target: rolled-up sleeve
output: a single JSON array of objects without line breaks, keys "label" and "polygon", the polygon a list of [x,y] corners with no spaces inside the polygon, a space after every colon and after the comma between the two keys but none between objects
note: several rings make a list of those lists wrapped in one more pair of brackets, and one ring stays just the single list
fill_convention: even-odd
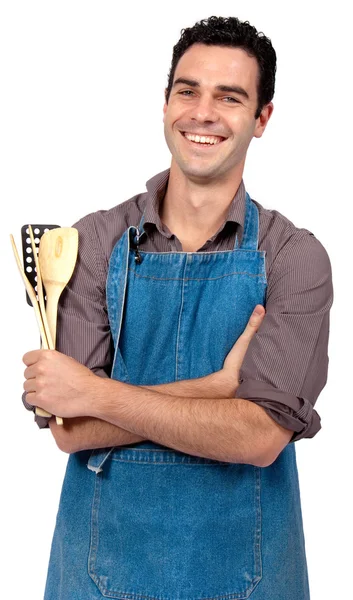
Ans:
[{"label": "rolled-up sleeve", "polygon": [[73,275],[61,296],[58,309],[58,315],[56,349],[80,362],[100,376],[110,376],[112,353],[110,330],[106,304],[106,294],[105,290],[108,264],[101,248],[95,229],[92,215],[89,215],[73,226],[78,229],[79,239],[79,248],[77,261]]},{"label": "rolled-up sleeve", "polygon": [[268,286],[266,302],[266,313],[263,323],[250,344],[240,372],[240,383],[235,396],[252,401],[263,407],[274,420],[284,427],[293,431],[292,441],[313,437],[321,428],[319,413],[313,408],[327,380],[328,362],[329,313],[333,299],[332,279],[330,262],[326,250],[314,236],[304,230],[299,230],[285,244],[276,258],[268,278]]}]

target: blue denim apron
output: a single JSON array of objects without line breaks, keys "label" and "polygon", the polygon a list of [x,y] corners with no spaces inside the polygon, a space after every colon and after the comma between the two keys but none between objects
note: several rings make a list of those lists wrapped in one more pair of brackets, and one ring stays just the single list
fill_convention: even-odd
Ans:
[{"label": "blue denim apron", "polygon": [[[309,600],[309,593],[296,461],[294,444],[289,444],[271,466],[265,468],[217,461],[189,455],[151,442],[145,442],[128,447],[117,447],[70,455],[61,497],[48,574],[45,600],[97,600],[103,598],[127,600],[274,600]],[[258,210],[247,193],[244,232],[240,248],[236,239],[234,250],[222,252],[169,253],[147,253],[140,250],[139,244],[143,238],[143,218],[138,228],[130,227],[116,245],[111,256],[107,284],[107,306],[115,350],[112,377],[135,385],[151,385],[205,376],[222,368],[225,357],[245,327],[255,304],[265,304],[266,288],[265,253],[258,250]]]}]

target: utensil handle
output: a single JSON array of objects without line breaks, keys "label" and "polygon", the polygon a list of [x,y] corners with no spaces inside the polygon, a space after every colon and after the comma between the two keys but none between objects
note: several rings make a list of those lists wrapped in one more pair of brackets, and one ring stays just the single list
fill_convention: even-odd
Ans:
[{"label": "utensil handle", "polygon": [[47,300],[46,309],[47,319],[51,335],[51,337],[55,348],[56,337],[57,315],[58,302],[60,294],[49,293],[51,294],[47,294]]},{"label": "utensil handle", "polygon": [[46,337],[39,308],[37,300],[33,288],[26,275],[22,266],[14,239],[12,235],[10,235],[11,242],[14,254],[20,274],[21,274],[22,278],[28,294],[34,307],[35,315],[39,329],[41,338],[45,344],[47,344]]},{"label": "utensil handle", "polygon": [[35,411],[36,416],[46,417],[48,418],[52,417],[52,414],[45,411],[46,410],[39,408],[41,407],[37,407],[36,406]]}]

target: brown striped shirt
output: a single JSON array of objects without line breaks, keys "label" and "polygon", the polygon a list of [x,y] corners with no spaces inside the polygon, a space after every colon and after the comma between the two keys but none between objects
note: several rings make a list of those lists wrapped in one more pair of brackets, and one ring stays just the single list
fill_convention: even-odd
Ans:
[{"label": "brown striped shirt", "polygon": [[[258,403],[278,423],[294,432],[292,441],[314,436],[321,428],[319,415],[313,407],[326,382],[328,363],[327,351],[329,328],[329,313],[333,297],[330,261],[324,248],[311,232],[297,227],[277,211],[265,209],[255,201],[259,211],[259,250],[266,251],[266,269],[268,282],[265,319],[249,347],[241,369],[241,382],[235,396]],[[167,169],[146,182],[147,192],[141,193],[109,210],[102,210],[88,215],[74,225],[79,230],[79,256],[73,277],[61,297],[58,318],[57,349],[75,358],[101,376],[109,376],[112,364],[113,352],[107,313],[105,291],[109,259],[114,246],[129,225],[138,225],[144,210],[146,235],[141,247],[146,252],[182,251],[181,242],[160,220],[159,209],[167,188],[169,173]],[[245,189],[243,181],[230,205],[226,220],[220,228],[198,251],[224,251],[233,249],[236,232],[241,242],[245,209]]]}]

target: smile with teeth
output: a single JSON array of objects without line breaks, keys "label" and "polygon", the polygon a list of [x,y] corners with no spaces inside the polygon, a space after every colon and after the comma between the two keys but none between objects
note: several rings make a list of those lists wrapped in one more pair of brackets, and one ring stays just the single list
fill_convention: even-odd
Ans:
[{"label": "smile with teeth", "polygon": [[214,145],[218,144],[223,141],[224,138],[219,137],[215,136],[203,136],[195,135],[185,132],[183,134],[188,140],[196,143],[210,145]]}]

